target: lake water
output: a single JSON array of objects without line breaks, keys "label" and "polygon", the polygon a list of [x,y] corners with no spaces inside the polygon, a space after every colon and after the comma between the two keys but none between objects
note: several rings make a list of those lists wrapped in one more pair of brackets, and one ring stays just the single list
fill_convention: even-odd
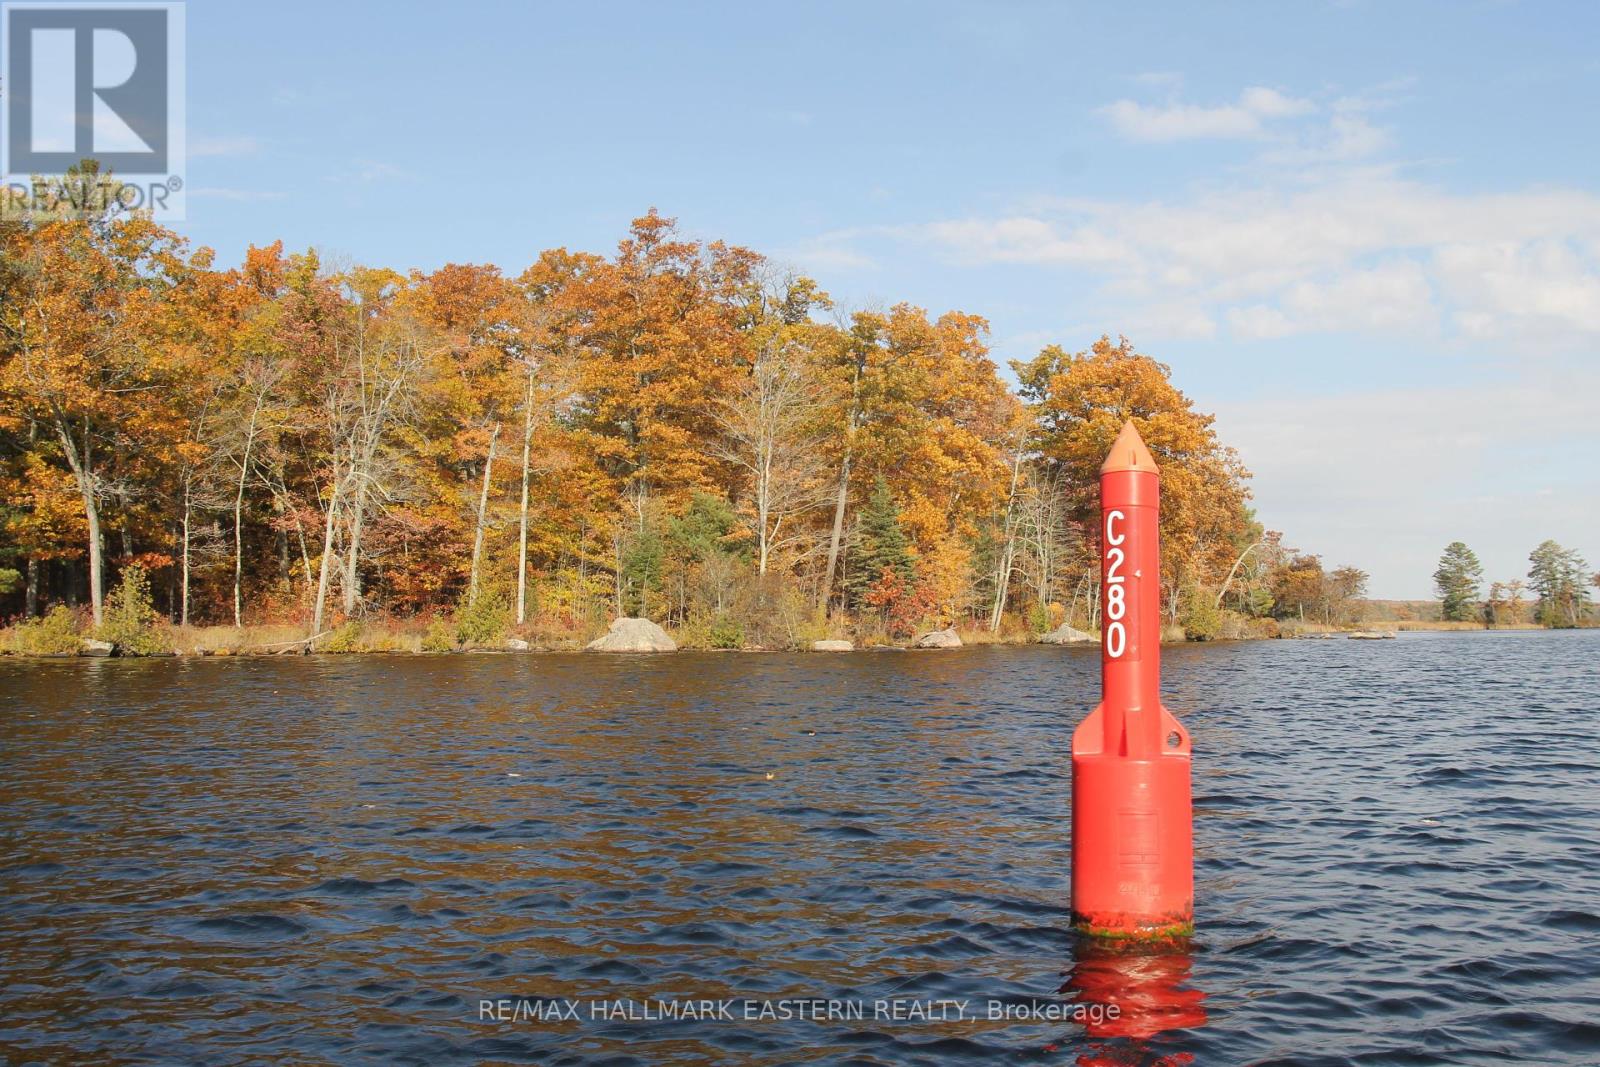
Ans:
[{"label": "lake water", "polygon": [[[0,1058],[12,1062],[728,1063],[1405,1064],[1600,1064],[1600,631],[1573,633],[1424,634],[1383,642],[1264,642],[1167,650],[1167,701],[1194,733],[1198,935],[1185,950],[1108,957],[1076,944],[1069,930],[1069,732],[1098,698],[1094,651],[1033,648],[819,655],[345,657],[1,663]],[[628,1019],[689,998],[731,1000],[731,1018]],[[769,1019],[763,1013],[805,998],[863,1018]]]}]

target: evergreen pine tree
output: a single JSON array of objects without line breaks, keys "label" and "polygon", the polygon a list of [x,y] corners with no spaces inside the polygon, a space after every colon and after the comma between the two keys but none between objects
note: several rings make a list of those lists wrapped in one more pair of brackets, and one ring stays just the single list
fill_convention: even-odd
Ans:
[{"label": "evergreen pine tree", "polygon": [[860,513],[858,542],[852,553],[850,571],[845,585],[852,606],[858,607],[866,591],[878,581],[884,568],[890,568],[908,587],[914,576],[914,568],[908,540],[901,525],[899,509],[884,479],[880,476],[876,481],[873,492]]},{"label": "evergreen pine tree", "polygon": [[1588,594],[1586,587],[1588,564],[1576,550],[1565,549],[1553,540],[1546,540],[1530,554],[1530,583],[1539,596],[1539,618],[1546,626],[1576,626],[1587,606]]},{"label": "evergreen pine tree", "polygon": [[1474,552],[1462,542],[1456,541],[1447,546],[1433,576],[1436,591],[1442,602],[1442,617],[1449,621],[1469,621],[1477,617],[1477,604],[1483,573],[1482,567]]}]

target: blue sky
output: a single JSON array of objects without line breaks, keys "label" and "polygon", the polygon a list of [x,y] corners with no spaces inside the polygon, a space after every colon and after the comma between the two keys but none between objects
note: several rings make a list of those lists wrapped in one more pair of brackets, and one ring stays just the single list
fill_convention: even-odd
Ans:
[{"label": "blue sky", "polygon": [[1524,575],[1528,550],[1547,536],[1579,549],[1600,569],[1600,172],[1594,115],[1600,107],[1600,6],[1586,3],[1341,3],[1196,5],[942,4],[239,4],[192,0],[188,10],[189,236],[230,260],[272,239],[402,268],[487,260],[516,273],[547,246],[609,251],[632,218],[655,205],[690,235],[745,244],[813,275],[847,308],[907,301],[986,315],[1002,363],[1055,341],[1074,349],[1119,331],[1163,361],[1252,469],[1258,512],[1293,544],[1371,571],[1374,596],[1426,596],[1441,547],[1459,537],[1478,550],[1492,579]]}]

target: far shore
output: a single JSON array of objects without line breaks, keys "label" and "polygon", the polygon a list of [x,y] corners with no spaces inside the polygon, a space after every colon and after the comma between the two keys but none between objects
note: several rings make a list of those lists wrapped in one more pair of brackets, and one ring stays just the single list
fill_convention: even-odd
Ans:
[{"label": "far shore", "polygon": [[[157,657],[223,658],[295,655],[357,655],[568,654],[582,651],[593,635],[530,634],[487,645],[468,645],[451,649],[425,649],[423,633],[381,624],[334,649],[324,634],[313,645],[299,628],[283,625],[233,627],[223,626],[171,628],[172,650],[153,654]],[[1487,626],[1481,623],[1391,619],[1367,621],[1359,625],[1333,626],[1310,623],[1287,623],[1276,633],[1251,633],[1201,641],[1187,640],[1176,627],[1168,627],[1162,638],[1165,645],[1218,644],[1263,640],[1342,639],[1353,635],[1386,636],[1409,632],[1479,633],[1546,630],[1544,625],[1528,622]],[[1097,647],[1099,641],[1043,642],[1034,632],[995,632],[956,628],[963,648],[1040,645],[1085,648]],[[748,645],[737,648],[711,648],[684,644],[678,651],[747,653],[811,652],[818,655],[841,654],[811,650],[809,644],[786,647]],[[0,655],[23,659],[70,659],[95,657],[95,652],[28,653],[15,649],[9,631],[0,631]],[[855,643],[854,652],[948,651],[952,648],[918,649],[913,640],[889,642],[881,638]]]}]

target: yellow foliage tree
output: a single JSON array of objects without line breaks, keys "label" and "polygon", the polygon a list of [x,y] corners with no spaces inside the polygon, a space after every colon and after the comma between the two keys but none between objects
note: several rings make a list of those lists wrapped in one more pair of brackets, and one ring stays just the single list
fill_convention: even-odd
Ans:
[{"label": "yellow foliage tree", "polygon": [[1216,437],[1213,417],[1194,410],[1191,400],[1172,384],[1170,367],[1136,351],[1125,337],[1115,343],[1103,335],[1088,351],[1069,354],[1059,346],[1047,346],[1033,361],[1013,363],[1022,395],[1037,421],[1036,446],[1047,463],[1060,470],[1068,509],[1078,528],[1086,533],[1097,528],[1098,471],[1123,422],[1132,420],[1160,465],[1162,488],[1162,570],[1173,612],[1180,587],[1220,582],[1248,525],[1246,472],[1235,452]]}]

